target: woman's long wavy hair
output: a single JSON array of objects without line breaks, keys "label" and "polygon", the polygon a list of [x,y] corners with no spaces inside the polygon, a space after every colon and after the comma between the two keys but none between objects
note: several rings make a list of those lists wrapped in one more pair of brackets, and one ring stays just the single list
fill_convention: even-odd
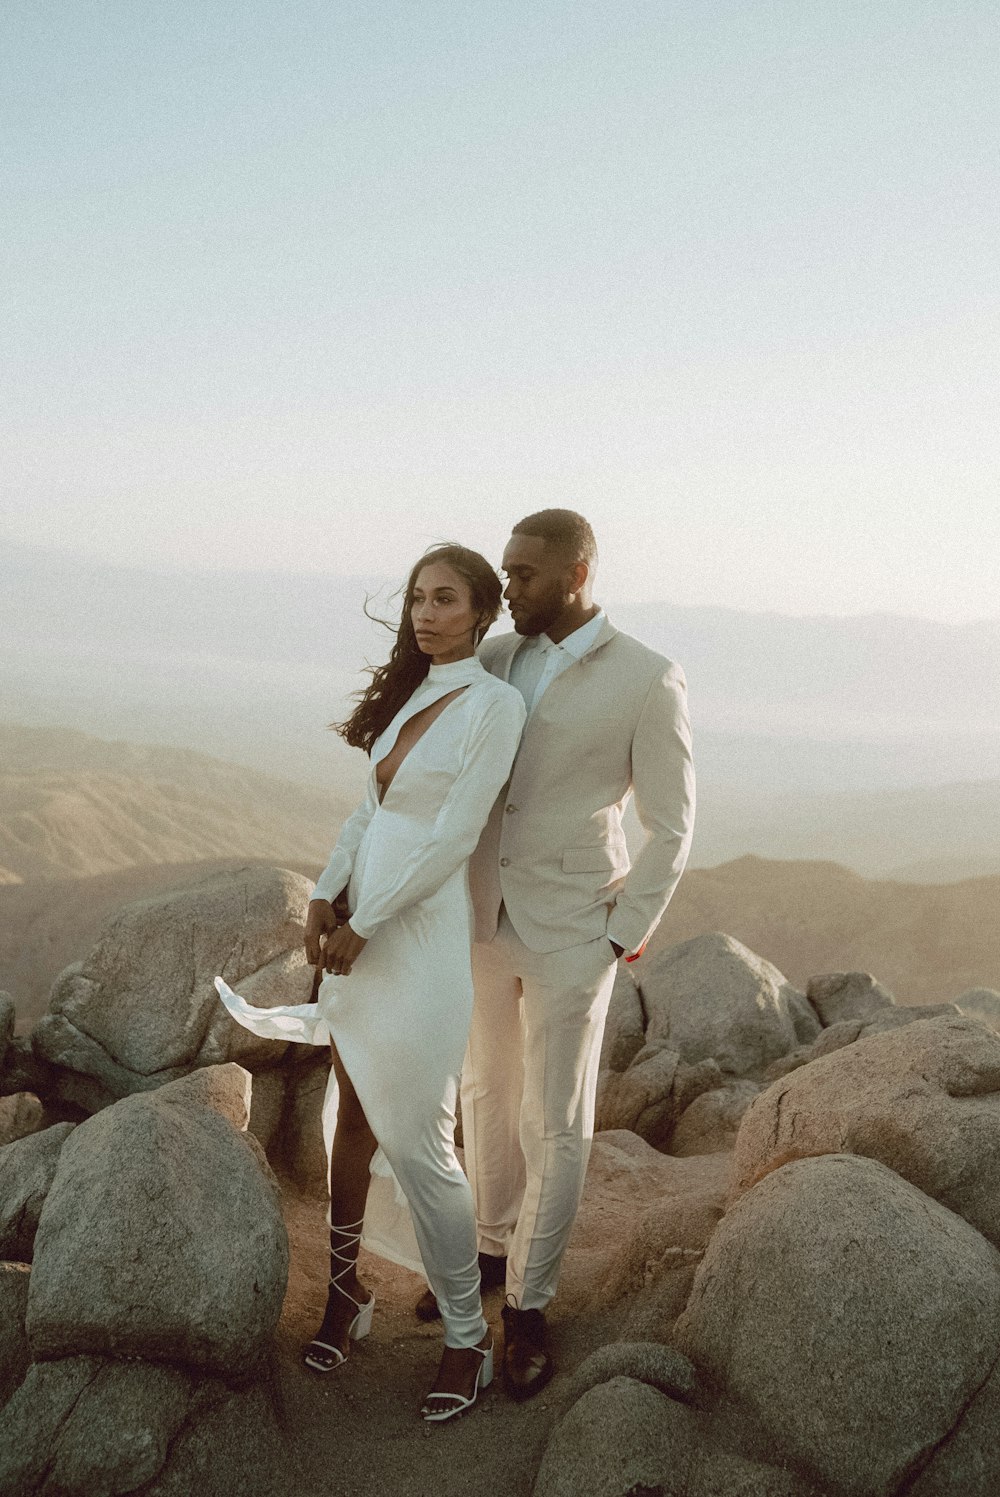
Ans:
[{"label": "woman's long wavy hair", "polygon": [[[358,694],[358,704],[345,722],[330,724],[350,745],[369,751],[400,708],[428,673],[431,658],[419,649],[412,625],[411,612],[417,579],[423,568],[438,563],[445,563],[469,585],[473,610],[479,615],[478,642],[499,615],[502,604],[502,585],[497,573],[480,553],[450,541],[430,548],[415,564],[405,584],[401,617],[388,661],[380,667],[368,667],[371,682]],[[367,615],[391,629],[397,626],[370,613],[366,599],[365,610]]]}]

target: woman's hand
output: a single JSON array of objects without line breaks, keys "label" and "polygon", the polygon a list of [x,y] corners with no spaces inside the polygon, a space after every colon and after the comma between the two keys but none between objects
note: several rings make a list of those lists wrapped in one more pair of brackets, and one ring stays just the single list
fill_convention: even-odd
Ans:
[{"label": "woman's hand", "polygon": [[338,975],[349,975],[355,962],[367,943],[366,939],[356,934],[348,922],[327,935],[322,961],[326,971]]},{"label": "woman's hand", "polygon": [[346,885],[332,903],[322,898],[313,898],[308,905],[304,934],[305,953],[309,964],[314,967],[322,960],[322,938],[327,937],[348,921],[350,916]]},{"label": "woman's hand", "polygon": [[322,937],[331,935],[343,922],[338,916],[335,906],[325,899],[315,898],[309,901],[304,933],[304,944],[307,961],[314,967],[320,962],[322,953]]}]

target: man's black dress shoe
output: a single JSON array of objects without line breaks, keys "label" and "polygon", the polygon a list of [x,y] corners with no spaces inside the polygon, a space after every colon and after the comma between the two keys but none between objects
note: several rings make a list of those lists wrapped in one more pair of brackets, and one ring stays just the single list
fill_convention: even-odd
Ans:
[{"label": "man's black dress shoe", "polygon": [[545,1314],[538,1309],[521,1310],[507,1303],[501,1312],[504,1328],[503,1376],[505,1388],[509,1396],[516,1401],[523,1401],[535,1395],[548,1383],[554,1372],[554,1364],[547,1348]]},{"label": "man's black dress shoe", "polygon": [[[480,1252],[478,1258],[481,1280],[481,1292],[486,1293],[488,1290],[505,1285],[507,1260],[506,1256],[497,1256]],[[440,1318],[440,1312],[434,1293],[428,1288],[420,1298],[415,1307],[415,1313],[421,1321],[430,1322]]]}]

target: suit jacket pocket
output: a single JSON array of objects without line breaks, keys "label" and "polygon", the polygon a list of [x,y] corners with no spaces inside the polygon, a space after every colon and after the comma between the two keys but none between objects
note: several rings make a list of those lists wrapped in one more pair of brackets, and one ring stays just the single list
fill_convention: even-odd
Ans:
[{"label": "suit jacket pocket", "polygon": [[562,871],[568,874],[594,872],[612,873],[616,869],[618,860],[613,849],[609,846],[592,846],[565,849],[562,856]]}]

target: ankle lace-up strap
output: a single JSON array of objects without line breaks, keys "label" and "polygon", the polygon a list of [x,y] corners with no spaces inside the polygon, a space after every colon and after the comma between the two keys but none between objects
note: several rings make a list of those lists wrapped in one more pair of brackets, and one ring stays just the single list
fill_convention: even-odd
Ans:
[{"label": "ankle lace-up strap", "polygon": [[339,1281],[344,1277],[352,1273],[356,1267],[357,1249],[361,1242],[363,1223],[363,1218],[354,1223],[341,1226],[330,1224],[330,1240],[331,1258],[344,1265],[331,1275],[330,1286],[361,1310],[363,1302],[356,1301],[343,1287]]}]

